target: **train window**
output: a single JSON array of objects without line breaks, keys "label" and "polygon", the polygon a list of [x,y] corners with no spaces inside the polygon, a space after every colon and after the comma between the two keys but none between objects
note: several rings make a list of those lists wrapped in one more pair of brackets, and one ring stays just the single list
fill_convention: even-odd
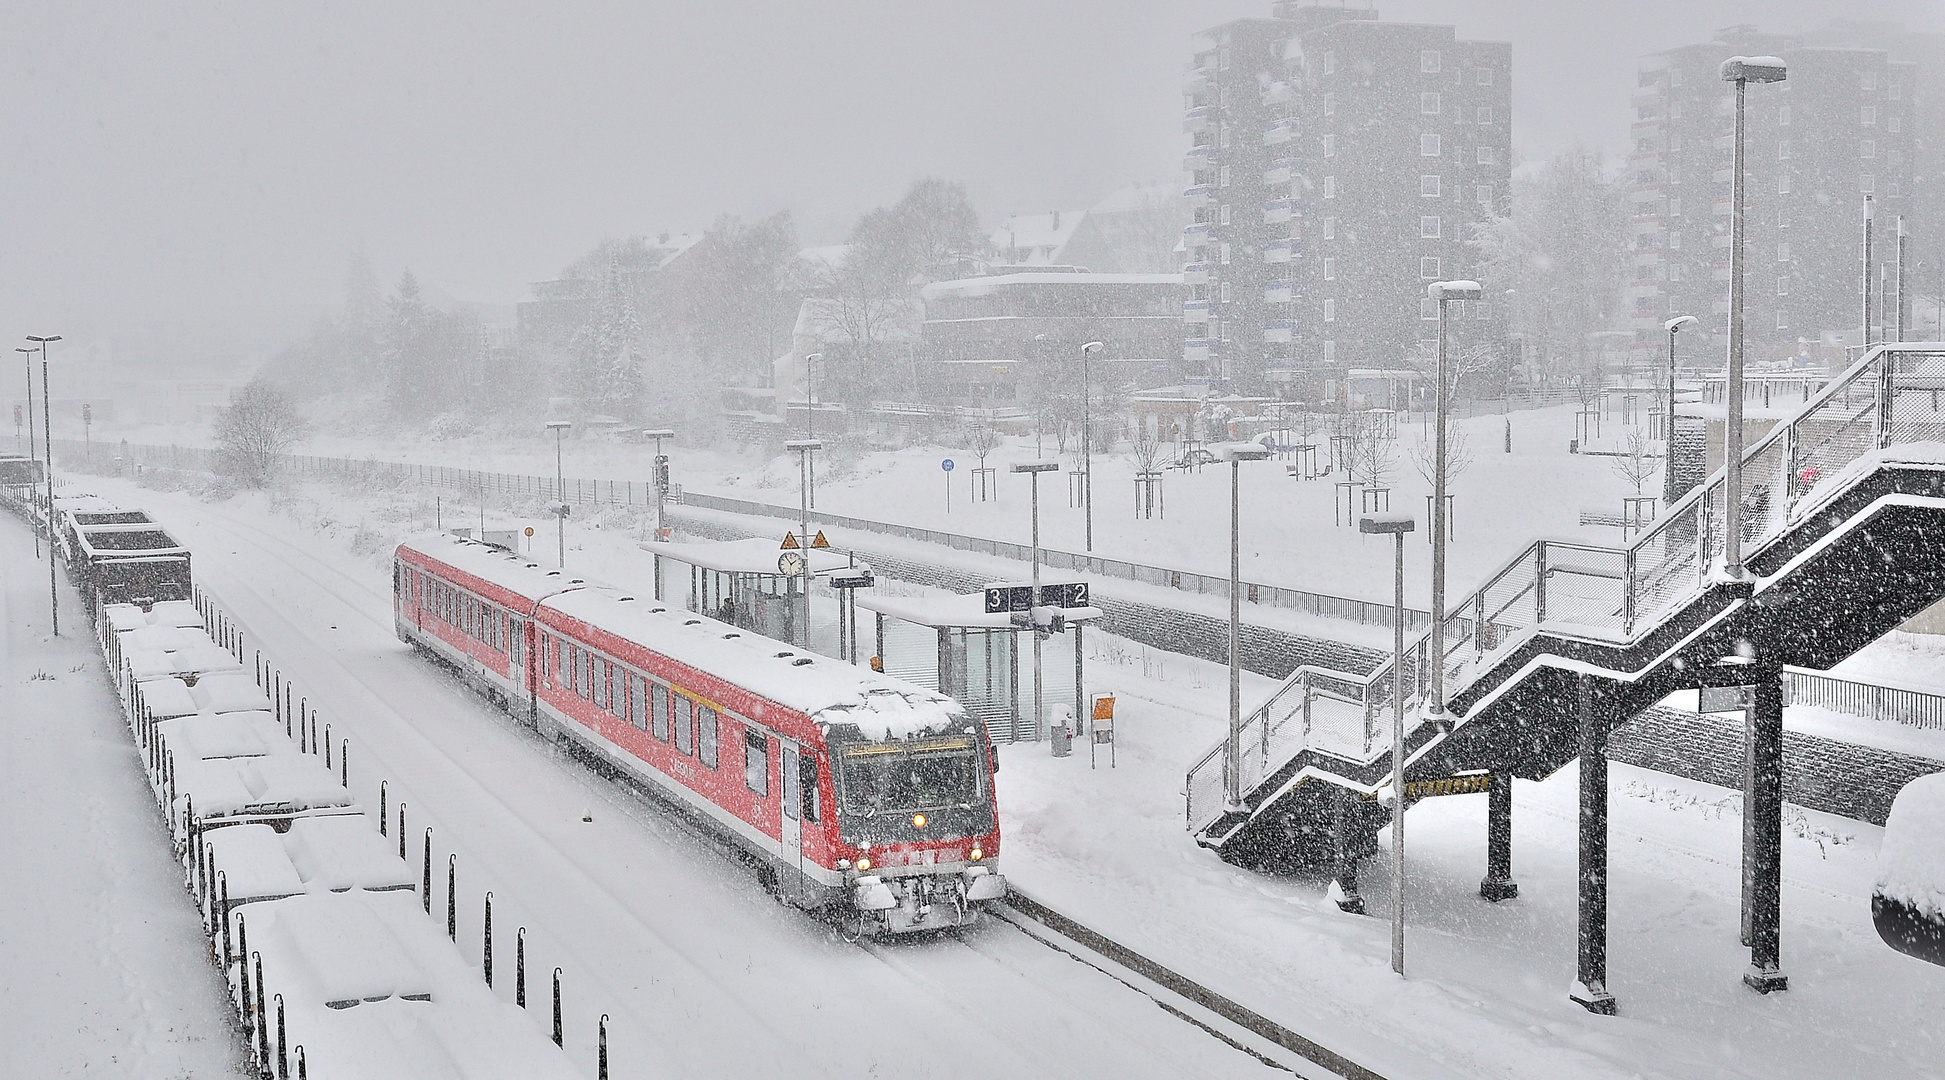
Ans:
[{"label": "train window", "polygon": [[750,790],[762,798],[768,798],[768,738],[762,732],[746,731],[745,746],[745,772],[746,784]]},{"label": "train window", "polygon": [[569,657],[569,648],[564,639],[557,637],[553,637],[554,647],[549,655],[552,663],[553,682],[563,686],[571,686],[571,667],[568,663]]},{"label": "train window", "polygon": [[652,735],[657,741],[668,742],[670,737],[669,711],[669,692],[666,687],[658,684],[653,686],[650,692],[652,705]]},{"label": "train window", "polygon": [[512,663],[519,664],[523,662],[523,650],[524,638],[521,625],[509,616],[508,627],[507,652]]},{"label": "train window", "polygon": [[582,688],[586,681],[581,668],[581,654],[577,646],[568,643],[565,647],[566,655],[566,685],[570,692],[578,695],[583,692]]},{"label": "train window", "polygon": [[593,657],[590,662],[592,701],[599,708],[606,710],[610,707],[609,678],[610,671],[608,662],[604,658]]},{"label": "train window", "polygon": [[716,768],[718,763],[718,715],[713,709],[699,704],[695,707],[699,736],[698,745],[700,758],[703,764],[712,769]]},{"label": "train window", "polygon": [[591,653],[584,651],[580,653],[581,665],[577,672],[580,696],[585,700],[593,701],[596,670],[596,657]]},{"label": "train window", "polygon": [[819,820],[818,765],[816,758],[808,754],[800,754],[798,761],[800,803],[803,820],[810,823],[815,823]]},{"label": "train window", "polygon": [[673,722],[675,747],[684,755],[693,755],[694,744],[691,709],[692,705],[689,699],[680,695],[673,695],[674,715]]},{"label": "train window", "polygon": [[797,770],[798,755],[785,748],[782,757],[782,766],[780,770],[781,787],[781,808],[784,815],[789,818],[796,818],[800,816],[799,789],[801,778]]},{"label": "train window", "polygon": [[632,724],[639,730],[647,730],[648,722],[646,704],[646,683],[644,679],[631,673],[628,677],[629,697],[629,711]]}]

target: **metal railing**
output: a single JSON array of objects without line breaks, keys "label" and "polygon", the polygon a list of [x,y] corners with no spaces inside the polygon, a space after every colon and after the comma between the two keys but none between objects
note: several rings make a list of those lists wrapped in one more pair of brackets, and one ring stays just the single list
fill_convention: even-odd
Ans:
[{"label": "metal railing", "polygon": [[[1728,484],[1724,469],[1671,506],[1632,543],[1620,548],[1549,540],[1535,541],[1445,614],[1445,680],[1450,698],[1512,647],[1543,628],[1557,634],[1624,644],[1659,624],[1703,590],[1721,554]],[[1791,420],[1778,424],[1745,451],[1739,492],[1745,551],[1752,550],[1864,475],[1859,463],[1892,445],[1945,441],[1945,351],[1935,344],[1877,346],[1812,398]],[[1348,697],[1361,707],[1362,724],[1315,724],[1319,676],[1342,676],[1300,667],[1243,724],[1256,735],[1243,744],[1264,759],[1241,769],[1243,777],[1267,775],[1305,748],[1366,765],[1390,751],[1392,661],[1389,657],[1376,670],[1352,680],[1352,693],[1334,685],[1330,698]],[[1224,812],[1221,784],[1226,739],[1194,763],[1185,782],[1189,828],[1202,828]],[[1407,646],[1407,738],[1422,720],[1415,715],[1429,674],[1429,630]],[[1301,715],[1301,731],[1286,730]]]},{"label": "metal railing", "polygon": [[1801,669],[1787,668],[1784,673],[1789,704],[1817,706],[1839,713],[1882,721],[1890,721],[1925,730],[1945,731],[1945,695],[1844,679]]}]

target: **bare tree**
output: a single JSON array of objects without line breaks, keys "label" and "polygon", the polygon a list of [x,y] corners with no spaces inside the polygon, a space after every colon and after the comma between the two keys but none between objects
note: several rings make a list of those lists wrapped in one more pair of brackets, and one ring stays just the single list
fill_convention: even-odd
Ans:
[{"label": "bare tree", "polygon": [[[1469,447],[1469,439],[1463,430],[1448,424],[1446,446],[1446,481],[1448,486],[1469,468],[1475,459]],[[1419,476],[1429,485],[1436,485],[1436,472],[1435,437],[1427,437],[1416,443],[1410,452],[1413,465]]]},{"label": "bare tree", "polygon": [[1137,419],[1132,428],[1130,439],[1131,455],[1138,474],[1155,472],[1162,458],[1162,442],[1155,430],[1147,423]]},{"label": "bare tree", "polygon": [[1351,479],[1373,488],[1388,487],[1390,478],[1396,466],[1396,434],[1387,418],[1372,410],[1350,413],[1347,417],[1346,433],[1349,437],[1347,466]]},{"label": "bare tree", "polygon": [[308,425],[295,408],[287,394],[273,384],[257,378],[240,389],[218,421],[215,434],[220,471],[250,486],[262,487],[274,478],[277,459],[302,437]]},{"label": "bare tree", "polygon": [[1631,484],[1636,495],[1640,495],[1646,482],[1659,472],[1661,462],[1651,454],[1649,441],[1640,427],[1631,428],[1627,438],[1624,452],[1612,465],[1616,473]]},{"label": "bare tree", "polygon": [[989,420],[982,420],[966,426],[963,436],[965,449],[975,457],[979,468],[984,469],[988,457],[998,443],[998,431]]}]

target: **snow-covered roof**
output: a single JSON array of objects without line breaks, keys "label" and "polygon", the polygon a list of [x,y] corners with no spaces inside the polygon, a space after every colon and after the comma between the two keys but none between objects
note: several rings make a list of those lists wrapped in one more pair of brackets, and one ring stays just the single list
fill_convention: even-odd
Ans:
[{"label": "snow-covered roof", "polygon": [[122,654],[125,666],[139,681],[164,676],[209,673],[240,668],[240,662],[200,630],[173,626],[148,626],[122,633]]},{"label": "snow-covered roof", "polygon": [[1181,285],[1183,280],[1180,274],[1112,274],[1043,272],[1022,272],[951,280],[932,283],[922,287],[921,295],[926,301],[947,297],[974,297],[988,295],[997,289],[1009,286],[1040,284],[1066,285],[1079,287],[1125,285]]},{"label": "snow-covered roof", "polygon": [[1180,201],[1182,197],[1179,183],[1158,182],[1146,184],[1131,184],[1116,190],[1088,209],[1088,214],[1107,214],[1156,209]]},{"label": "snow-covered roof", "polygon": [[436,533],[406,540],[399,545],[399,550],[415,551],[532,602],[561,590],[581,587],[583,580],[556,569],[547,568],[531,558],[474,540],[443,533]]},{"label": "snow-covered roof", "polygon": [[1067,210],[1044,213],[1011,216],[991,234],[990,241],[995,249],[1009,254],[1010,261],[1030,263],[1059,263],[1061,250],[1072,238],[1086,215],[1086,211]]},{"label": "snow-covered roof", "polygon": [[[779,541],[764,537],[754,537],[739,540],[674,543],[644,543],[643,549],[680,562],[722,572],[777,575],[780,554]],[[813,574],[823,575],[848,566],[848,557],[828,549],[813,549],[806,552]]]},{"label": "snow-covered roof", "polygon": [[281,753],[296,754],[300,752],[269,710],[187,715],[160,721],[155,728],[179,760],[260,757]]},{"label": "snow-covered roof", "polygon": [[169,814],[180,834],[184,811],[191,809],[197,818],[216,818],[256,814],[281,814],[310,809],[350,807],[354,802],[350,792],[340,785],[337,776],[323,765],[320,757],[301,753],[257,757],[221,758],[204,760],[175,758],[173,774],[177,796]]},{"label": "snow-covered roof", "polygon": [[350,889],[409,889],[418,881],[414,872],[378,834],[372,821],[361,813],[296,819],[282,835],[267,824],[249,823],[213,829],[206,835],[213,869],[224,873],[231,903],[280,898],[305,893],[335,892]]},{"label": "snow-covered roof", "polygon": [[191,601],[159,601],[146,612],[133,603],[120,603],[104,605],[103,610],[113,628],[120,633],[139,628],[161,626],[201,629],[205,626],[201,614]]},{"label": "snow-covered roof", "polygon": [[542,606],[643,647],[693,669],[733,683],[753,695],[807,716],[821,724],[855,724],[870,738],[902,738],[967,722],[965,711],[950,698],[863,667],[808,653],[772,639],[685,611],[671,610],[650,600],[624,600],[621,593],[607,587],[590,587],[547,600]]},{"label": "snow-covered roof", "polygon": [[230,668],[210,671],[196,675],[193,687],[182,676],[167,674],[138,679],[138,688],[145,706],[154,719],[165,719],[188,715],[268,711],[271,703],[252,675],[241,670],[239,664]]},{"label": "snow-covered roof", "polygon": [[1945,920],[1945,772],[1912,780],[1897,794],[1886,822],[1875,881],[1875,893],[1901,901],[1932,920]]}]

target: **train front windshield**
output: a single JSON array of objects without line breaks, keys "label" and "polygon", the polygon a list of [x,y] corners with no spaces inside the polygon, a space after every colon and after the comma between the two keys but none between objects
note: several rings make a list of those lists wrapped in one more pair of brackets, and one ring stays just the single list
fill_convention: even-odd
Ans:
[{"label": "train front windshield", "polygon": [[983,801],[983,776],[977,744],[970,735],[897,742],[845,746],[839,755],[843,777],[842,808],[849,813],[867,815],[898,814],[951,807],[968,807]]}]

